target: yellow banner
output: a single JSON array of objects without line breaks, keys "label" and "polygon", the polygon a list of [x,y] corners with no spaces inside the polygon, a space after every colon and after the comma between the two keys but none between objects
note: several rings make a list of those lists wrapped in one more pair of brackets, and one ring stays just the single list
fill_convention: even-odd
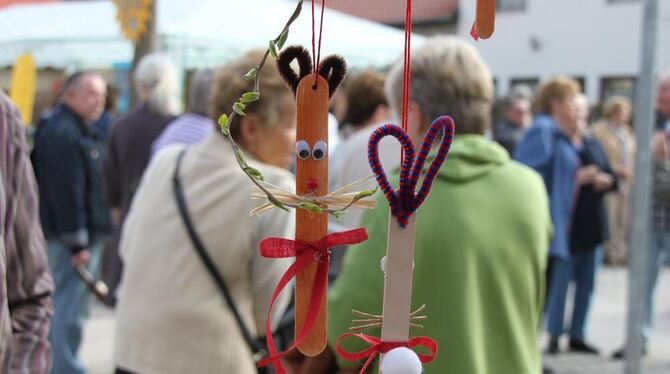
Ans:
[{"label": "yellow banner", "polygon": [[140,39],[147,29],[147,23],[151,17],[150,9],[153,0],[113,0],[117,8],[117,20],[121,27],[124,37],[135,43]]},{"label": "yellow banner", "polygon": [[33,108],[36,90],[36,77],[37,73],[33,57],[29,54],[23,54],[18,57],[14,65],[11,76],[10,85],[10,98],[17,106],[21,113],[23,122],[26,126],[30,125],[32,118]]}]

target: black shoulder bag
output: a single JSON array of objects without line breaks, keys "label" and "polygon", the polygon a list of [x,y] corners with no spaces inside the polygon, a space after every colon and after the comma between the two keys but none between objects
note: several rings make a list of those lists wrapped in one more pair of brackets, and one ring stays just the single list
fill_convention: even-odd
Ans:
[{"label": "black shoulder bag", "polygon": [[[174,194],[178,206],[179,212],[194,248],[211,277],[226,301],[239,327],[246,342],[253,353],[253,358],[256,363],[262,358],[267,355],[267,351],[262,342],[253,338],[250,332],[242,319],[223,278],[217,269],[195,229],[189,213],[187,204],[179,176],[180,167],[184,155],[186,151],[184,149],[178,156],[173,177]],[[258,373],[270,373],[265,368],[261,368]]]}]

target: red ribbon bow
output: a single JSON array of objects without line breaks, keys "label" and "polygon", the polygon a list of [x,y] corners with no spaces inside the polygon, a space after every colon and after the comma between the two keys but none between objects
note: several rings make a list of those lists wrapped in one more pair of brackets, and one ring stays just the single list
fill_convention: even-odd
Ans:
[{"label": "red ribbon bow", "polygon": [[[343,359],[350,361],[357,361],[367,357],[366,361],[359,373],[363,374],[378,354],[386,353],[394,348],[405,347],[411,349],[418,346],[423,346],[429,350],[431,354],[424,354],[416,353],[422,363],[429,363],[434,359],[437,353],[437,343],[432,339],[428,337],[416,337],[404,342],[387,342],[383,341],[379,338],[363,334],[345,333],[340,336],[337,341],[336,348],[338,355]],[[369,344],[369,348],[356,352],[346,352],[340,345],[341,340],[351,336],[358,338]]]},{"label": "red ribbon bow", "polygon": [[[305,339],[315,322],[321,306],[323,297],[325,297],[329,262],[330,257],[329,249],[336,246],[357,244],[365,241],[368,237],[365,228],[363,228],[330,234],[319,241],[314,243],[273,237],[262,240],[260,244],[260,252],[263,257],[272,258],[279,258],[298,257],[281,278],[273,293],[266,320],[266,341],[269,353],[269,357],[263,359],[258,362],[259,368],[271,364],[278,374],[287,373],[280,363],[280,358],[297,347]],[[314,284],[308,311],[305,321],[301,330],[291,346],[283,352],[278,353],[275,346],[270,325],[271,311],[277,297],[290,281],[302,270],[316,259],[318,263]]]}]

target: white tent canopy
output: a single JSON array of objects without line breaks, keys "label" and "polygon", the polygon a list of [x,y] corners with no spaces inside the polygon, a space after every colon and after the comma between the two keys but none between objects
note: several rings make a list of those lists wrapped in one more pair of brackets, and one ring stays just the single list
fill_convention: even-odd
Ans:
[{"label": "white tent canopy", "polygon": [[[105,68],[132,60],[132,45],[122,38],[116,19],[116,9],[111,1],[65,2],[10,6],[0,11],[0,66],[12,65],[17,55],[26,52],[32,53],[38,66],[64,68]],[[180,1],[174,0],[157,0],[158,24],[157,31],[161,49],[170,55],[185,69],[219,64],[242,53],[250,48],[267,47],[268,41],[278,34],[296,6],[296,2],[288,0],[253,0],[237,1],[203,0]],[[390,64],[400,56],[403,46],[403,31],[326,9],[322,37],[322,56],[336,52],[343,55],[351,67],[378,67]],[[311,4],[308,0],[304,2],[302,15],[292,26],[287,44],[301,44],[311,49]],[[412,41],[420,43],[422,38],[415,36]],[[317,18],[321,10],[317,7]]]}]

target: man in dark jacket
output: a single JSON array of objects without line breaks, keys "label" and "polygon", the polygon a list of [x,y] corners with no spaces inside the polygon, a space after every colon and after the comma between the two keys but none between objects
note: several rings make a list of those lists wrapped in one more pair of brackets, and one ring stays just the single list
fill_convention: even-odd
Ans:
[{"label": "man in dark jacket", "polygon": [[87,266],[92,271],[96,270],[104,237],[109,235],[111,224],[103,188],[103,169],[104,147],[91,126],[101,115],[105,100],[105,81],[98,75],[91,72],[80,72],[70,77],[64,85],[62,101],[44,125],[35,141],[35,157],[40,196],[40,214],[44,232],[47,240],[49,263],[56,285],[54,300],[55,314],[51,329],[50,337],[53,349],[53,373],[85,373],[84,369],[77,356],[87,301],[86,286],[78,277],[75,267]]}]

